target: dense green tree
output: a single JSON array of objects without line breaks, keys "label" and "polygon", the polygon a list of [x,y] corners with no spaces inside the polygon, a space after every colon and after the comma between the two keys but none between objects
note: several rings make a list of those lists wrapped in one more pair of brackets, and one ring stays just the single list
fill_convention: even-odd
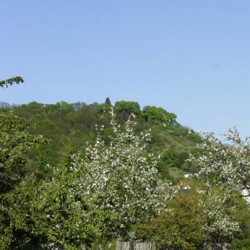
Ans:
[{"label": "dense green tree", "polygon": [[227,206],[231,208],[228,214],[229,214],[231,218],[239,224],[239,228],[240,230],[235,237],[232,242],[232,249],[236,250],[240,249],[245,250],[250,249],[250,207],[248,202],[240,196],[238,192],[236,192],[231,195],[230,199],[227,200]]},{"label": "dense green tree", "polygon": [[108,217],[104,212],[91,208],[88,203],[88,200],[84,194],[84,190],[80,192],[79,188],[76,188],[76,182],[85,177],[72,170],[74,165],[73,161],[70,165],[58,166],[53,169],[51,179],[41,182],[39,186],[36,189],[32,197],[32,207],[29,209],[31,217],[34,222],[32,230],[33,230],[35,234],[43,236],[46,240],[43,245],[47,247],[52,246],[57,246],[63,249],[81,249],[102,237],[102,232],[100,230]]},{"label": "dense green tree", "polygon": [[[22,238],[23,243],[26,241],[26,209],[24,205],[27,201],[17,199],[19,194],[25,197],[24,193],[20,192],[23,183],[28,182],[30,183],[29,188],[31,188],[34,178],[35,180],[36,167],[30,165],[28,153],[35,148],[46,141],[42,136],[38,135],[39,136],[31,135],[27,130],[29,123],[18,117],[11,114],[8,115],[0,114],[0,144],[1,142],[0,151],[0,228],[0,249],[7,249],[15,245],[18,238]],[[15,84],[16,83],[23,82],[21,77],[14,77],[1,82],[1,87]]]},{"label": "dense green tree", "polygon": [[155,242],[157,249],[178,249],[189,250],[202,249],[203,244],[207,240],[207,236],[205,230],[203,226],[205,222],[204,209],[203,205],[200,202],[200,194],[189,191],[183,193],[179,193],[176,197],[167,203],[165,208],[163,212],[158,216],[154,219],[148,223],[141,226],[140,229],[141,236],[146,240]]},{"label": "dense green tree", "polygon": [[167,112],[167,111],[162,108],[158,108],[154,106],[145,106],[143,109],[143,116],[147,122],[149,122],[159,124],[166,126],[173,126],[177,124],[176,119],[177,116],[175,114]]},{"label": "dense green tree", "polygon": [[118,118],[123,118],[121,119],[127,120],[132,118],[132,116],[135,116],[140,114],[140,106],[137,102],[127,101],[119,101],[115,103],[114,108],[115,113]]},{"label": "dense green tree", "polygon": [[11,190],[21,181],[22,181],[23,177],[28,171],[27,166],[28,159],[27,155],[30,150],[38,146],[42,143],[46,141],[42,136],[36,136],[30,135],[27,131],[28,124],[21,119],[15,116],[10,116],[8,117],[4,116],[0,116],[0,128],[1,126],[0,137],[1,144],[0,151],[0,194],[3,194]]},{"label": "dense green tree", "polygon": [[114,107],[116,112],[120,113],[124,113],[133,114],[131,113],[135,114],[138,114],[140,111],[140,106],[137,102],[127,101],[118,101],[116,102]]}]

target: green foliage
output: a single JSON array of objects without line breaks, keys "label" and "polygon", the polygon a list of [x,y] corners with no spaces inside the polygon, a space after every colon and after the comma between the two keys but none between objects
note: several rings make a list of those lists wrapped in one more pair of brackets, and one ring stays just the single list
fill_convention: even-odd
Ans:
[{"label": "green foliage", "polygon": [[[88,105],[80,102],[76,103],[68,104],[64,102],[60,102],[55,104],[44,104],[33,102],[8,109],[0,109],[0,113],[4,114],[8,116],[12,113],[28,121],[33,125],[29,127],[30,134],[42,134],[47,138],[51,139],[51,143],[45,147],[40,148],[39,152],[33,153],[33,155],[38,155],[37,159],[41,160],[45,163],[58,164],[70,151],[84,150],[87,141],[93,142],[96,135],[95,124],[105,124],[104,132],[105,140],[107,143],[112,130],[110,123],[112,119],[123,125],[130,115],[129,113],[116,113],[115,108],[109,105],[96,103]],[[175,175],[170,177],[168,173],[172,173],[171,168],[177,167],[182,175],[183,170],[188,172],[193,170],[193,164],[188,164],[182,160],[182,154],[185,155],[188,151],[194,147],[199,140],[199,136],[190,130],[179,125],[172,126],[167,128],[158,123],[146,122],[142,115],[144,111],[139,111],[139,106],[132,102],[131,107],[135,106],[138,108],[131,108],[125,110],[137,110],[138,114],[131,119],[136,120],[137,124],[135,128],[135,133],[152,128],[152,138],[148,150],[152,152],[157,152],[164,156],[164,159],[159,166],[159,171],[166,178],[174,179]],[[131,102],[120,101],[121,103],[130,104]],[[171,157],[175,154],[175,160]],[[170,158],[165,157],[170,155]]]},{"label": "green foliage", "polygon": [[249,250],[250,248],[250,237],[246,239],[238,239],[233,242],[232,247],[233,250]]},{"label": "green foliage", "polygon": [[[17,246],[21,249],[26,249],[29,244],[27,240],[27,236],[29,233],[27,218],[27,204],[29,203],[26,197],[32,189],[35,178],[36,171],[39,172],[38,167],[30,165],[29,153],[33,150],[39,147],[40,144],[47,142],[47,141],[43,136],[31,135],[28,131],[29,123],[10,112],[6,110],[3,114],[0,115],[0,145],[1,143],[0,150],[0,249],[12,249]],[[16,83],[18,84],[23,82],[22,77],[15,77],[0,82],[0,85],[8,87]],[[25,183],[29,183],[26,189],[22,189]]]},{"label": "green foliage", "polygon": [[233,193],[229,202],[230,202],[230,206],[234,208],[231,215],[234,219],[235,220],[239,222],[240,229],[240,233],[237,236],[232,245],[232,249],[249,249],[250,244],[250,204],[245,200],[236,192],[237,193]]},{"label": "green foliage", "polygon": [[[16,198],[19,197],[21,188],[20,187],[24,181],[33,178],[37,167],[31,167],[29,164],[29,159],[28,154],[33,149],[38,147],[41,143],[45,143],[47,141],[41,136],[30,135],[27,131],[28,123],[15,116],[11,116],[7,117],[2,115],[0,117],[0,127],[1,125],[0,138],[1,143],[0,152],[0,208],[1,212],[0,223],[0,245],[3,249],[7,249],[10,244],[14,244],[18,237],[17,235],[25,240],[24,233],[26,226],[25,218],[26,210],[24,205],[26,200],[20,200]],[[28,188],[31,189],[31,181]]]},{"label": "green foliage", "polygon": [[1,126],[0,137],[1,144],[0,151],[0,190],[0,194],[5,193],[14,188],[22,179],[27,170],[26,168],[28,159],[27,156],[28,152],[35,148],[40,144],[47,141],[41,136],[36,136],[30,135],[27,131],[28,124],[20,118],[14,116],[12,117],[0,116],[0,128]]},{"label": "green foliage", "polygon": [[25,81],[21,78],[23,77],[17,76],[15,77],[13,77],[5,80],[1,80],[0,83],[0,87],[5,87],[12,86],[14,84],[19,84],[24,82]]},{"label": "green foliage", "polygon": [[30,210],[31,212],[31,216],[34,222],[33,230],[36,234],[43,235],[47,240],[46,245],[53,244],[69,249],[80,249],[83,244],[87,245],[97,239],[101,234],[98,225],[103,224],[107,216],[100,211],[88,208],[87,200],[78,191],[74,189],[76,178],[75,174],[65,166],[54,170],[55,175],[53,177],[51,181],[45,181],[40,184],[33,197],[33,205]]},{"label": "green foliage", "polygon": [[119,101],[117,102],[116,102],[114,107],[116,112],[118,113],[122,113],[125,112],[123,113],[133,114],[131,113],[138,114],[140,111],[140,106],[137,102],[127,101]]},{"label": "green foliage", "polygon": [[203,244],[207,238],[205,231],[203,227],[205,220],[203,212],[203,208],[199,201],[199,194],[190,192],[186,192],[184,193],[179,193],[176,197],[166,204],[165,210],[157,217],[147,224],[145,224],[140,227],[140,232],[143,238],[149,241],[152,241],[156,243],[158,249],[184,249],[186,250],[201,249]]},{"label": "green foliage", "polygon": [[167,111],[162,108],[158,108],[153,106],[145,106],[143,109],[143,116],[146,121],[147,122],[159,124],[166,126],[173,126],[177,124],[176,120],[177,116],[175,114],[167,112]]},{"label": "green foliage", "polygon": [[116,114],[117,117],[121,119],[127,120],[132,117],[130,116],[132,115],[139,115],[140,113],[140,106],[137,102],[127,101],[119,101],[115,103],[114,110]]},{"label": "green foliage", "polygon": [[183,166],[185,162],[188,157],[189,156],[187,152],[183,151],[185,152],[179,151],[180,152],[173,150],[169,150],[168,152],[167,150],[163,156],[163,160],[171,167],[175,167],[179,168]]}]

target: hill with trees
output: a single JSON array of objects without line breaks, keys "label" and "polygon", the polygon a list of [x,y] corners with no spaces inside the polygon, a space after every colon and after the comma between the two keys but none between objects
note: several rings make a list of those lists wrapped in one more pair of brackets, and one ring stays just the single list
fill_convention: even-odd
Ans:
[{"label": "hill with trees", "polygon": [[[176,115],[161,108],[152,106],[141,107],[137,102],[127,101],[117,101],[114,106],[108,98],[103,104],[68,103],[44,104],[33,102],[28,104],[4,106],[0,110],[0,226],[0,249],[101,249],[114,249],[114,240],[119,239],[130,241],[130,249],[133,250],[135,241],[144,241],[153,242],[157,249],[208,249],[225,246],[235,249],[250,249],[250,221],[249,204],[241,197],[240,188],[249,188],[250,166],[250,139],[243,140],[235,129],[230,129],[226,136],[228,143],[220,141],[212,134],[199,135],[192,130],[178,123]],[[5,87],[24,82],[20,76],[0,81],[0,86]],[[190,178],[184,178],[185,173],[191,174]]]},{"label": "hill with trees", "polygon": [[104,136],[108,142],[111,131],[111,121],[115,121],[123,126],[128,119],[136,123],[136,128],[137,132],[146,130],[150,128],[152,135],[152,141],[150,147],[150,151],[159,153],[162,156],[159,168],[162,177],[177,181],[182,177],[184,172],[193,172],[192,166],[184,161],[188,158],[189,150],[195,150],[196,143],[200,141],[201,137],[191,129],[183,126],[178,123],[176,119],[176,115],[168,112],[162,108],[158,108],[153,106],[145,106],[142,110],[137,102],[125,101],[119,101],[113,106],[105,102],[102,104],[94,103],[89,105],[81,102],[73,103],[60,102],[55,104],[43,104],[35,102],[27,104],[10,106],[6,108],[1,108],[0,113],[9,116],[18,116],[33,125],[29,127],[29,132],[33,134],[41,134],[51,141],[39,151],[41,159],[44,163],[58,163],[71,152],[79,150],[83,151],[88,143],[93,143],[96,136],[96,125],[104,125]]}]

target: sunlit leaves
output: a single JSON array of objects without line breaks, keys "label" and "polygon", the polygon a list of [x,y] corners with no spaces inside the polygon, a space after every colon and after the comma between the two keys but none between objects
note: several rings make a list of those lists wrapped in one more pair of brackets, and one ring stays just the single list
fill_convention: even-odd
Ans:
[{"label": "sunlit leaves", "polygon": [[28,159],[27,155],[30,151],[46,141],[42,136],[35,136],[28,133],[26,129],[29,126],[28,123],[18,117],[14,116],[0,116],[0,128],[1,126],[0,135],[0,139],[1,143],[0,148],[0,185],[1,189],[0,193],[3,193],[11,189],[14,185],[22,180],[22,177],[26,170],[26,164]]},{"label": "sunlit leaves", "polygon": [[17,77],[13,77],[5,80],[1,80],[0,83],[0,87],[8,87],[13,85],[14,84],[19,84],[24,82],[23,78],[19,76],[15,76]]}]

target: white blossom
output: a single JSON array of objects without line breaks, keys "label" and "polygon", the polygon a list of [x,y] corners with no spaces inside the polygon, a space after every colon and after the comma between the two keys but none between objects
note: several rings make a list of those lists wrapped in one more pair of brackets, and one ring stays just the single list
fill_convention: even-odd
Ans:
[{"label": "white blossom", "polygon": [[204,138],[203,143],[198,146],[202,153],[200,156],[195,156],[191,155],[189,160],[200,167],[200,171],[195,175],[199,178],[207,181],[211,181],[217,184],[220,184],[227,188],[233,189],[238,188],[238,189],[245,185],[250,175],[250,138],[242,139],[240,136],[238,131],[234,128],[229,130],[225,135],[225,143],[215,137],[213,133],[204,133]]},{"label": "white blossom", "polygon": [[111,143],[107,146],[99,133],[97,137],[95,144],[86,148],[86,158],[82,160],[78,154],[72,155],[72,162],[71,167],[75,172],[80,171],[82,175],[78,174],[73,184],[74,188],[74,193],[85,197],[89,204],[95,209],[100,209],[111,213],[117,222],[116,227],[117,234],[127,234],[132,232],[127,232],[128,228],[137,223],[148,221],[151,217],[159,212],[164,202],[170,198],[173,192],[169,184],[161,182],[158,177],[157,165],[158,161],[158,156],[146,153],[147,143],[150,139],[150,132],[143,133],[136,135],[134,131],[134,125],[128,122],[123,130],[119,125],[113,124],[113,128],[114,136],[110,138]]}]

